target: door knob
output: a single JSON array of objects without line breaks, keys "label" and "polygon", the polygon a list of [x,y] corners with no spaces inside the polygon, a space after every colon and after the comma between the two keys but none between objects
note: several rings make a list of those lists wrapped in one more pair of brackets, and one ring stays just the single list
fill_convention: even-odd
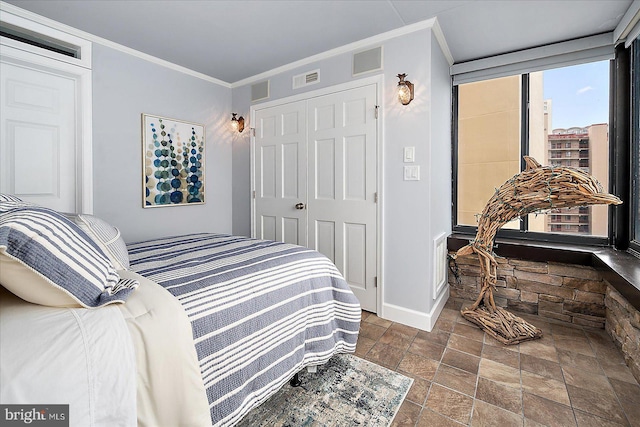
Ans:
[{"label": "door knob", "polygon": [[297,203],[295,206],[295,207],[297,210],[301,210],[305,208],[305,205],[302,203]]}]

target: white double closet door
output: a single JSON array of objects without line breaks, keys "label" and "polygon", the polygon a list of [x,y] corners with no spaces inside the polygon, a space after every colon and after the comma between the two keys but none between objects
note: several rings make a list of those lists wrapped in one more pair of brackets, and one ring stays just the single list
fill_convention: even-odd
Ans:
[{"label": "white double closet door", "polygon": [[342,273],[365,310],[376,312],[377,294],[377,180],[378,132],[376,108],[377,89],[375,84],[365,86],[289,103],[255,110],[254,168],[255,200],[254,235],[259,238],[287,242],[315,249],[331,259]]}]

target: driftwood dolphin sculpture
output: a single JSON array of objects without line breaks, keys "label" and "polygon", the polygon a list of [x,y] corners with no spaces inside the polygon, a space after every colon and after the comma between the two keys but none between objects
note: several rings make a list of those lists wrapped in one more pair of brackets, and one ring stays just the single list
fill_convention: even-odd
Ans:
[{"label": "driftwood dolphin sculpture", "polygon": [[463,317],[479,326],[504,344],[515,344],[522,341],[542,337],[542,331],[500,307],[496,307],[493,296],[493,290],[497,281],[497,264],[492,250],[495,236],[499,228],[509,221],[533,213],[560,208],[602,204],[622,204],[621,200],[616,196],[606,193],[598,181],[592,176],[581,170],[569,167],[559,167],[541,166],[533,157],[525,156],[526,169],[505,182],[488,201],[479,219],[478,230],[475,239],[457,251],[455,257],[476,254],[479,260],[481,269],[481,291],[473,305],[461,311]]}]

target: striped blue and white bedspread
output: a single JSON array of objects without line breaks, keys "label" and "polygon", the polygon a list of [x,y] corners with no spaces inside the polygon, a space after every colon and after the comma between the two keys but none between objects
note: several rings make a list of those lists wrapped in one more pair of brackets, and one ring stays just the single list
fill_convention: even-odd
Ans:
[{"label": "striped blue and white bedspread", "polygon": [[325,363],[335,353],[354,352],[359,328],[360,305],[336,267],[327,258],[315,251],[294,245],[219,234],[194,234],[137,243],[128,245],[131,269],[163,286],[179,300],[191,321],[195,346],[210,407],[213,425],[233,425],[251,409],[264,401],[305,366]]}]

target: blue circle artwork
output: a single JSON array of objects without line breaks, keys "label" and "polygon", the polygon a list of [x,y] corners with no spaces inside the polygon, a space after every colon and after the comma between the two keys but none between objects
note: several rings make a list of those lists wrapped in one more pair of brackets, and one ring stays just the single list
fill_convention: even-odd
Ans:
[{"label": "blue circle artwork", "polygon": [[182,193],[178,191],[175,191],[171,193],[170,198],[171,202],[174,203],[181,203],[183,199],[183,195]]},{"label": "blue circle artwork", "polygon": [[199,135],[197,131],[203,131],[202,127],[189,127],[185,129],[185,124],[173,123],[164,119],[156,118],[154,122],[149,124],[153,141],[145,141],[146,152],[145,195],[145,205],[162,205],[192,203],[202,203],[204,199],[203,165],[204,135]]}]

